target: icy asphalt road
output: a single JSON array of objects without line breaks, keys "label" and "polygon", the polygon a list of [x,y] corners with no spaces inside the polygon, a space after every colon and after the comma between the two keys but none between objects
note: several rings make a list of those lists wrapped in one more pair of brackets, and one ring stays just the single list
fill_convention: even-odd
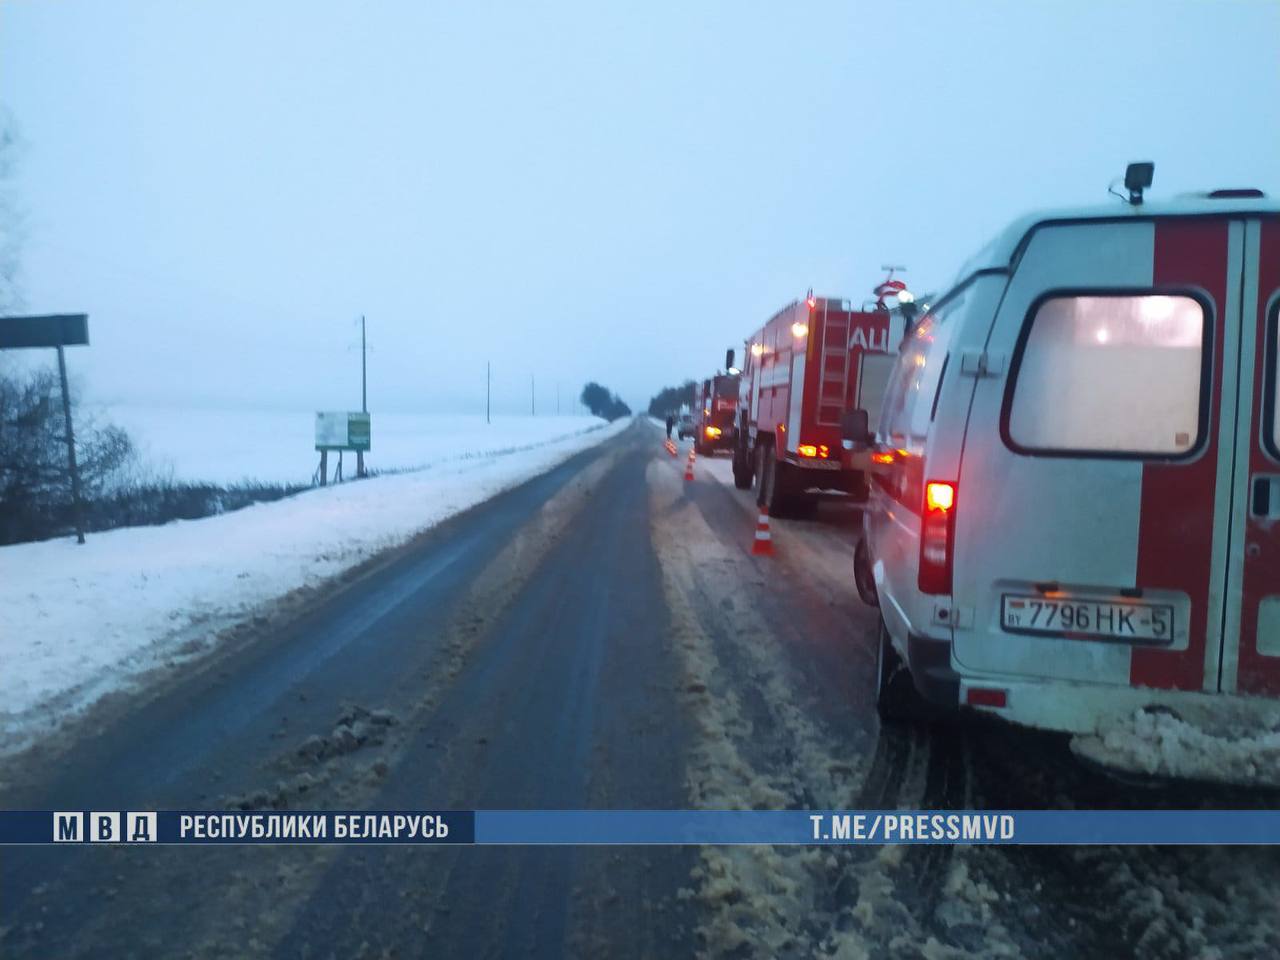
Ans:
[{"label": "icy asphalt road", "polygon": [[[692,485],[643,421],[617,438],[436,528],[322,604],[138,700],[108,705],[64,740],[0,766],[0,807],[17,808],[837,807],[884,806],[964,807],[1274,805],[1275,797],[1182,785],[1126,786],[1080,767],[1059,740],[959,723],[881,732],[868,701],[875,619],[855,598],[849,578],[855,509],[827,503],[814,519],[775,523],[776,559],[748,556],[754,518],[750,496],[732,489],[726,460],[699,460]],[[676,957],[696,954],[736,957],[1254,957],[1280,954],[1274,907],[1280,863],[1269,850],[1086,850],[969,848],[442,849],[278,848],[10,848],[0,852],[0,957]]]}]

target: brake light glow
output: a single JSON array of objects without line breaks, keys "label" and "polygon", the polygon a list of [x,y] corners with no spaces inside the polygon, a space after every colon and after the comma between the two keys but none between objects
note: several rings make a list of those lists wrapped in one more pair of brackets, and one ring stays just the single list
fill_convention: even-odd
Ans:
[{"label": "brake light glow", "polygon": [[871,459],[873,463],[888,465],[894,463],[894,454],[891,450],[884,452],[875,452],[871,454]]},{"label": "brake light glow", "polygon": [[955,496],[955,490],[953,484],[941,482],[929,482],[926,487],[926,510],[948,511],[954,506]]},{"label": "brake light glow", "polygon": [[925,491],[921,522],[920,553],[918,579],[920,591],[927,594],[950,594],[952,587],[952,575],[956,502],[957,498],[956,486],[951,482],[930,481],[925,484]]},{"label": "brake light glow", "polygon": [[800,444],[797,448],[797,453],[802,457],[814,458],[818,456],[818,449],[816,445],[808,444]]},{"label": "brake light glow", "polygon": [[709,426],[705,428],[705,436],[713,438],[721,437],[722,431],[719,427]]}]

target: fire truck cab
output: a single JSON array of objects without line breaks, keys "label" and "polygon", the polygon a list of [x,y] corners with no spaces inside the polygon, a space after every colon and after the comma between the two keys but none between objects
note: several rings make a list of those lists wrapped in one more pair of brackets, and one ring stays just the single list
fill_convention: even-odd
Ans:
[{"label": "fire truck cab", "polygon": [[962,271],[955,286],[931,306],[902,349],[873,436],[850,420],[846,438],[871,450],[874,473],[856,562],[859,591],[882,613],[875,698],[883,716],[904,716],[918,700],[985,711],[1015,722],[1058,731],[1093,733],[1145,709],[1171,710],[1189,723],[1226,705],[1277,715],[1280,692],[1280,445],[1277,337],[1280,308],[1280,205],[1255,191],[1221,191],[1194,198],[1041,214],[1016,221]]},{"label": "fire truck cab", "polygon": [[739,403],[739,424],[732,468],[738,489],[756,488],[758,503],[779,515],[828,491],[838,491],[863,500],[867,492],[865,463],[842,448],[841,419],[850,409],[878,410],[903,332],[903,316],[883,310],[865,312],[854,309],[848,301],[811,295],[780,310],[746,342]]}]

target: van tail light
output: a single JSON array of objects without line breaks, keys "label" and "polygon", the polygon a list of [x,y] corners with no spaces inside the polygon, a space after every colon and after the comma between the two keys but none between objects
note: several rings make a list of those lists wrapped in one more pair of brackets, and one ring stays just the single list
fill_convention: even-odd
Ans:
[{"label": "van tail light", "polygon": [[949,594],[952,590],[952,576],[956,499],[956,485],[946,482],[930,481],[925,484],[924,502],[921,520],[921,539],[918,583],[921,592],[928,594]]},{"label": "van tail light", "polygon": [[982,688],[972,687],[967,689],[966,698],[966,704],[972,706],[980,706],[996,708],[1007,708],[1007,691],[999,688]]}]

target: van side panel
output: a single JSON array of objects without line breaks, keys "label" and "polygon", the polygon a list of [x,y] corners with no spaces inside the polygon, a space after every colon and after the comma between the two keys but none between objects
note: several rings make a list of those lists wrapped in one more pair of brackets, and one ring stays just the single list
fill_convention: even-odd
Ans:
[{"label": "van side panel", "polygon": [[[864,529],[871,555],[876,558],[872,571],[877,581],[885,623],[896,642],[905,652],[908,636],[948,642],[952,639],[952,622],[939,616],[939,611],[950,609],[949,597],[922,595],[918,589],[921,515],[925,474],[934,480],[955,480],[959,468],[960,452],[975,381],[961,374],[961,353],[982,348],[1007,281],[1005,275],[983,275],[943,299],[929,315],[953,328],[947,335],[948,353],[930,357],[929,362],[944,364],[935,396],[917,398],[923,410],[915,419],[928,425],[925,435],[894,435],[894,410],[885,406],[877,422],[877,450],[888,457],[889,463],[872,465],[868,507],[864,514]],[[902,375],[913,359],[910,351],[903,351],[896,361],[890,384]]]}]

